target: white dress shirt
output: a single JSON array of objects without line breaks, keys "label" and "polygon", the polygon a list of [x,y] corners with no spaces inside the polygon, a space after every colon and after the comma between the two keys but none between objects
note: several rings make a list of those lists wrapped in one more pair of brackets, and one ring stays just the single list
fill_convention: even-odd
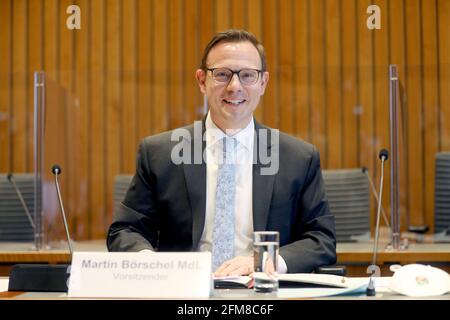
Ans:
[{"label": "white dress shirt", "polygon": [[[235,150],[236,152],[236,182],[235,205],[235,256],[252,256],[253,219],[252,210],[252,193],[253,183],[252,174],[254,127],[253,119],[246,127],[233,136],[237,142]],[[212,251],[212,237],[214,222],[216,190],[217,179],[219,164],[222,158],[222,145],[220,141],[227,135],[215,125],[208,113],[205,123],[205,138],[206,142],[205,159],[207,165],[206,194],[206,202],[205,223],[202,235],[199,244],[199,251]]]},{"label": "white dress shirt", "polygon": [[[236,149],[236,182],[235,205],[235,256],[251,256],[253,253],[253,209],[252,205],[253,201],[253,157],[254,137],[255,131],[253,117],[248,125],[233,136],[237,141]],[[205,138],[206,142],[205,159],[207,167],[205,224],[199,244],[199,251],[212,251],[212,237],[214,222],[216,189],[218,170],[219,164],[222,158],[222,144],[219,142],[227,135],[216,126],[208,113],[205,123]],[[287,267],[283,258],[279,255],[278,264],[278,273],[286,273]]]}]

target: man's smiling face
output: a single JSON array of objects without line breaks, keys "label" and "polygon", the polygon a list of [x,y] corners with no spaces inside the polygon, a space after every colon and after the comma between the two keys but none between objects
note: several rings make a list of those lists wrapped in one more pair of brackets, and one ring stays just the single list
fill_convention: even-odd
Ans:
[{"label": "man's smiling face", "polygon": [[[201,90],[207,97],[211,118],[217,126],[223,130],[244,128],[251,120],[254,112],[265,90],[269,77],[268,72],[262,72],[259,76],[258,80],[255,84],[249,85],[243,85],[240,81],[238,75],[235,73],[228,83],[215,81],[212,76],[212,72],[199,69],[196,73],[197,80]],[[220,43],[213,47],[209,53],[207,59],[207,67],[211,69],[214,68],[227,68],[233,71],[238,71],[244,69],[254,69],[261,70],[261,61],[259,53],[252,43],[245,41],[240,42],[226,42]]]}]

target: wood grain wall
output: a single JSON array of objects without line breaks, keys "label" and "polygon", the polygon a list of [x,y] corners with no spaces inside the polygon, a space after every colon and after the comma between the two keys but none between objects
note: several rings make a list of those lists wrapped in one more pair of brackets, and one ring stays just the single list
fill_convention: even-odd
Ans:
[{"label": "wood grain wall", "polygon": [[[403,223],[433,225],[434,156],[437,151],[450,150],[450,0],[115,0],[0,0],[0,172],[29,172],[33,170],[33,71],[42,70],[47,74],[49,108],[64,108],[65,114],[46,123],[65,137],[47,147],[56,161],[64,163],[66,170],[65,191],[74,239],[103,238],[111,220],[113,180],[116,173],[133,173],[137,144],[142,137],[190,123],[204,114],[203,101],[193,77],[203,48],[214,33],[231,27],[248,29],[261,39],[266,48],[271,77],[268,89],[256,114],[258,120],[315,144],[320,149],[323,168],[347,168],[367,166],[376,181],[379,175],[377,153],[380,148],[389,147],[388,64],[398,64],[405,97],[402,178],[402,197]],[[368,30],[366,9],[371,3],[381,7],[381,30]],[[76,3],[81,9],[81,30],[68,30],[66,7]],[[55,230],[60,223],[52,220],[49,228]],[[386,188],[385,196],[386,204],[390,194]]]}]

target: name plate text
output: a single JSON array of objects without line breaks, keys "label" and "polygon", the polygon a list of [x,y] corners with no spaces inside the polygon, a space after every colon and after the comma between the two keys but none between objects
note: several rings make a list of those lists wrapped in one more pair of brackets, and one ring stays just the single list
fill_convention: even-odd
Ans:
[{"label": "name plate text", "polygon": [[211,252],[166,252],[162,253],[128,252],[74,252],[70,273],[68,297],[126,298],[209,298],[211,287]]}]

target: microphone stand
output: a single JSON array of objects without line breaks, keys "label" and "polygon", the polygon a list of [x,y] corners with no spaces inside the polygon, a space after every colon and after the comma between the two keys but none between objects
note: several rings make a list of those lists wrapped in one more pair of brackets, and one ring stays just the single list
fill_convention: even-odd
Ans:
[{"label": "microphone stand", "polygon": [[59,201],[61,212],[62,217],[64,225],[70,253],[72,258],[73,254],[73,249],[71,240],[67,223],[64,207],[59,186],[58,177],[61,172],[61,168],[57,165],[52,166],[52,171],[55,176],[55,183]]},{"label": "microphone stand", "polygon": [[[68,290],[67,279],[69,275],[69,270],[70,264],[62,264],[58,265],[50,264],[15,264],[10,271],[9,280],[8,291],[48,292],[67,292]],[[61,172],[61,168],[57,165],[53,165],[52,171],[55,176],[55,182],[64,225],[71,257],[73,256],[73,251],[61,195],[58,180],[58,176]]]},{"label": "microphone stand", "polygon": [[[372,180],[368,171],[368,168],[364,167],[361,167],[362,171],[366,176],[368,179],[370,187],[372,191],[372,193],[378,205],[379,198],[374,184]],[[384,221],[387,227],[388,227],[389,233],[390,235],[392,232],[391,227],[388,219],[383,206],[381,206],[381,213]]]},{"label": "microphone stand", "polygon": [[381,159],[381,168],[380,187],[377,210],[377,219],[376,223],[375,236],[373,252],[372,264],[369,266],[368,270],[370,269],[371,273],[368,286],[366,290],[366,296],[375,296],[376,292],[374,283],[373,282],[373,276],[377,268],[376,265],[376,257],[378,248],[380,216],[381,209],[382,205],[383,185],[384,179],[384,163],[388,158],[388,152],[386,149],[382,149],[379,154],[379,158]]}]

